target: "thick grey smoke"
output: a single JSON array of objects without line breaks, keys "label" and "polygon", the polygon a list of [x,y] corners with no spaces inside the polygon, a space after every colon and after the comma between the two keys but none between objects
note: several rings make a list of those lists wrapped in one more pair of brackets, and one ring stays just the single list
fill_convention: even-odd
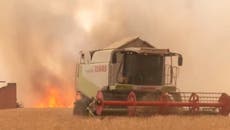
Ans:
[{"label": "thick grey smoke", "polygon": [[10,1],[0,1],[1,10],[0,15],[0,80],[14,81],[18,83],[18,99],[23,102],[26,106],[33,106],[35,102],[46,96],[48,88],[51,86],[63,92],[59,94],[63,101],[72,99],[72,96],[68,97],[66,94],[74,96],[75,64],[77,60],[78,51],[82,49],[88,49],[104,47],[112,42],[120,39],[124,37],[138,35],[160,48],[169,48],[174,51],[182,53],[185,59],[184,66],[181,70],[178,85],[181,90],[202,91],[223,91],[230,92],[228,77],[230,77],[230,63],[229,59],[230,39],[230,19],[229,8],[230,2],[226,0],[178,0],[174,1],[170,0],[147,0],[143,1],[135,0],[67,0],[42,0],[38,1],[24,0],[14,0]]}]

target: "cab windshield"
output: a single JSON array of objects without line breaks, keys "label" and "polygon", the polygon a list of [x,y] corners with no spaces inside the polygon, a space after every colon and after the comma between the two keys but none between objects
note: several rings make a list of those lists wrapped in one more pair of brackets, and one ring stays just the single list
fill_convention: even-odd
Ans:
[{"label": "cab windshield", "polygon": [[122,74],[126,79],[126,83],[130,84],[143,85],[161,85],[163,81],[162,77],[163,71],[163,56],[159,55],[143,54],[139,54],[133,53],[131,54],[125,54],[124,57],[123,69]]}]

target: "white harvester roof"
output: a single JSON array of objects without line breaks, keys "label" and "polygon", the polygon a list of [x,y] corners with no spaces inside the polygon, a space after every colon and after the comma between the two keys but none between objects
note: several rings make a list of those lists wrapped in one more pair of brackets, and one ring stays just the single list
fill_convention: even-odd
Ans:
[{"label": "white harvester roof", "polygon": [[154,46],[147,42],[143,40],[138,37],[128,37],[130,38],[126,38],[120,41],[112,43],[112,44],[107,47],[103,48],[105,49],[95,51],[95,53],[94,53],[92,58],[91,63],[102,63],[109,62],[109,61],[111,57],[111,53],[112,53],[114,49],[133,48],[144,47],[155,48]]},{"label": "white harvester roof", "polygon": [[130,37],[123,39],[120,41],[115,42],[108,46],[109,47],[103,48],[106,49],[119,49],[129,47],[148,47],[155,48],[154,46],[147,42],[143,40],[136,36],[134,37]]}]

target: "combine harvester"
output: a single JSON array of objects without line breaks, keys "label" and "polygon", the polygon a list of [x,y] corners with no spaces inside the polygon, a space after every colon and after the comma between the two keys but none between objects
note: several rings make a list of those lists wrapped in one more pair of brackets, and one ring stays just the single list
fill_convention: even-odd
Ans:
[{"label": "combine harvester", "polygon": [[176,84],[178,73],[178,66],[182,66],[183,59],[181,54],[172,52],[168,49],[158,49],[138,37],[127,39],[117,42],[106,48],[87,52],[81,52],[81,56],[77,74],[77,97],[74,107],[74,115],[102,115],[113,114],[118,115],[123,114],[127,114],[131,116],[138,115],[169,114],[212,114],[229,115],[230,111],[230,96],[224,93],[196,92],[179,92],[176,86]]}]

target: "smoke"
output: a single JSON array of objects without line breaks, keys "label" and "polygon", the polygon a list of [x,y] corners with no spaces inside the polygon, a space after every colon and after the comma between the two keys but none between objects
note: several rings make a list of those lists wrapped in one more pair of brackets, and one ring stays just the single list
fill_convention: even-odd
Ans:
[{"label": "smoke", "polygon": [[[58,1],[62,7],[55,8],[53,3],[56,1],[45,2],[47,1],[34,2],[23,0],[25,1],[14,1],[12,4],[4,3],[9,6],[2,12],[8,12],[8,17],[1,17],[2,21],[2,27],[6,29],[2,31],[1,47],[4,69],[0,69],[9,75],[9,81],[14,81],[18,83],[18,94],[19,101],[21,101],[27,106],[33,106],[40,102],[51,89],[56,89],[60,92],[57,96],[61,97],[67,101],[64,102],[72,103],[74,96],[74,71],[72,71],[75,66],[76,60],[76,54],[74,48],[78,50],[80,45],[74,35],[78,34],[74,31],[75,24],[71,16],[71,7],[69,13],[67,9],[71,4],[66,2]],[[58,10],[58,8],[62,8],[65,10]],[[72,7],[73,10],[76,7]]]},{"label": "smoke", "polygon": [[133,0],[98,0],[94,1],[88,0],[42,0],[38,1],[22,0],[12,0],[10,1],[0,1],[1,10],[0,15],[0,58],[1,62],[0,67],[0,80],[14,81],[18,83],[18,99],[26,106],[33,107],[34,103],[45,97],[49,88],[55,88],[61,92],[59,95],[63,101],[72,102],[74,95],[75,65],[78,61],[78,51],[84,49],[95,49],[107,46],[114,41],[130,36],[138,35],[145,40],[150,42],[155,46],[159,48],[169,48],[174,51],[181,52],[184,56],[184,65],[181,70],[178,85],[181,90],[202,91],[223,91],[230,92],[228,78],[230,76],[229,61],[230,53],[228,53],[230,46],[229,42],[230,28],[229,6],[230,2],[226,0],[219,1],[215,0],[179,0],[175,1],[169,0],[147,0],[143,1]]}]

